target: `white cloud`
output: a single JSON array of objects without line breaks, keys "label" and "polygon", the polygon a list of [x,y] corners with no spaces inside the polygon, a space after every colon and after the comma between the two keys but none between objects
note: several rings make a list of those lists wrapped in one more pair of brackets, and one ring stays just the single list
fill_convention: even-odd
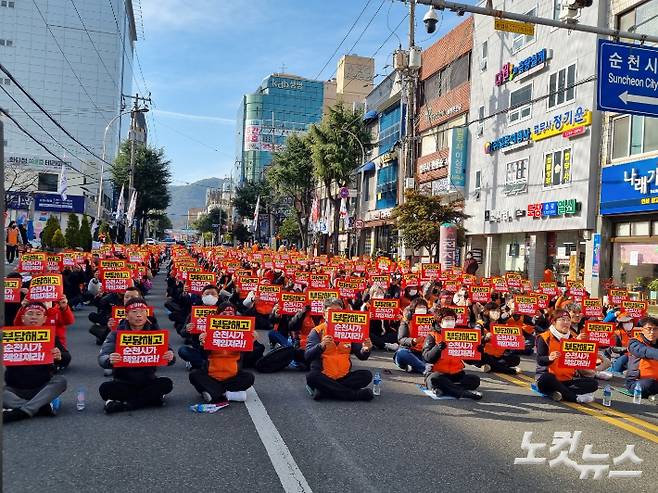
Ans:
[{"label": "white cloud", "polygon": [[235,125],[235,120],[233,119],[222,117],[205,115],[201,115],[185,113],[176,112],[157,109],[154,109],[153,112],[161,116],[166,117],[191,120],[208,121],[215,122],[220,124],[231,125]]},{"label": "white cloud", "polygon": [[232,2],[213,0],[148,0],[142,2],[142,12],[147,36],[149,31],[172,30],[188,30],[193,29],[197,31],[209,28],[216,28],[218,24],[224,24],[228,22],[233,14],[240,9],[236,2]]}]

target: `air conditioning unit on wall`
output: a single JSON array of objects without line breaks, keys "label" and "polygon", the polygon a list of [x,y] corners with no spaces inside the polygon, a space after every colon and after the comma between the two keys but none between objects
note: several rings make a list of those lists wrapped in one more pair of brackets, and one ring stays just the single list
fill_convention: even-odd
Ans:
[{"label": "air conditioning unit on wall", "polygon": [[413,178],[405,178],[405,189],[411,189],[415,188],[415,179]]}]

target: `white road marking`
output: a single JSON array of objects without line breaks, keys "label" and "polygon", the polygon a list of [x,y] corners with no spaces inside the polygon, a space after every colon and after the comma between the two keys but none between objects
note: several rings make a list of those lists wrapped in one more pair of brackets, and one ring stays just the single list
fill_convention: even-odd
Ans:
[{"label": "white road marking", "polygon": [[281,436],[266,410],[255,389],[252,387],[247,390],[246,406],[260,438],[267,452],[273,466],[286,493],[312,493],[311,489]]}]

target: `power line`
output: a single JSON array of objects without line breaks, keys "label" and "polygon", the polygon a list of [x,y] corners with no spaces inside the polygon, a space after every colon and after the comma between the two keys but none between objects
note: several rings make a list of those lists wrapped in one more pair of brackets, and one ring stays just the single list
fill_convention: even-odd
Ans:
[{"label": "power line", "polygon": [[[43,21],[48,31],[51,35],[55,43],[63,57],[66,61],[70,68],[71,72],[75,77],[79,83],[81,88],[92,104],[97,110],[98,114],[103,116],[103,119],[105,119],[105,112],[101,111],[96,102],[92,99],[84,85],[75,71],[70,61],[64,52],[56,37],[52,31],[46,19],[36,3],[36,0],[32,0],[33,3],[36,9]],[[107,124],[108,122],[106,119],[105,121]]]},{"label": "power line", "polygon": [[174,127],[170,125],[166,124],[161,121],[160,124],[174,132],[190,140],[195,142],[216,152],[221,152],[219,149],[209,144],[203,142],[180,131]]},{"label": "power line", "polygon": [[365,33],[381,10],[386,1],[387,0],[382,0],[382,2],[361,33],[348,52],[348,53],[352,53],[357,44],[359,43]]},{"label": "power line", "polygon": [[367,0],[363,8],[341,41],[327,61],[325,63],[322,68],[315,77],[316,80],[319,80],[319,77],[324,70],[334,57],[347,38],[351,33],[372,0]]},{"label": "power line", "polygon": [[408,11],[398,24],[391,32],[391,33],[377,49],[370,58],[374,58],[390,39],[395,35],[396,35],[396,32],[400,27],[404,21],[408,18],[409,14]]}]

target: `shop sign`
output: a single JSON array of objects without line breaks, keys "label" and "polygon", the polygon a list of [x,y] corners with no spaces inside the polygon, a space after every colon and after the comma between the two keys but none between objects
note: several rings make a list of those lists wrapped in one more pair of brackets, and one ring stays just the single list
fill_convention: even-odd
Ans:
[{"label": "shop sign", "polygon": [[547,60],[551,58],[551,52],[545,48],[521,61],[516,65],[509,63],[505,64],[495,76],[495,82],[496,86],[500,86],[508,82],[521,77],[523,75],[529,75],[544,68]]},{"label": "shop sign", "polygon": [[502,210],[486,210],[484,214],[484,218],[486,222],[510,222],[514,219],[520,219],[524,217],[536,218],[564,216],[576,214],[580,210],[582,203],[572,199],[566,200],[532,204],[528,204],[526,209]]},{"label": "shop sign", "polygon": [[19,167],[55,170],[59,171],[63,165],[70,167],[71,165],[71,161],[64,161],[52,159],[21,155],[11,155],[5,155],[5,165],[8,167]]},{"label": "shop sign", "polygon": [[447,158],[442,158],[440,159],[436,159],[426,163],[419,165],[419,173],[426,173],[443,168],[447,166]]},{"label": "shop sign", "polygon": [[450,186],[460,189],[463,189],[465,185],[465,173],[467,162],[468,134],[468,129],[464,127],[452,128],[452,138],[450,154],[449,170]]},{"label": "shop sign", "polygon": [[85,209],[85,197],[83,196],[68,195],[66,201],[58,194],[34,193],[35,211],[61,212],[70,213],[84,213]]},{"label": "shop sign", "polygon": [[461,104],[458,104],[451,107],[440,110],[434,113],[428,105],[426,112],[426,117],[429,124],[436,124],[438,120],[442,119],[448,116],[461,112],[462,108]]},{"label": "shop sign", "polygon": [[656,157],[602,168],[601,203],[601,215],[654,211],[658,211],[658,158]]}]

